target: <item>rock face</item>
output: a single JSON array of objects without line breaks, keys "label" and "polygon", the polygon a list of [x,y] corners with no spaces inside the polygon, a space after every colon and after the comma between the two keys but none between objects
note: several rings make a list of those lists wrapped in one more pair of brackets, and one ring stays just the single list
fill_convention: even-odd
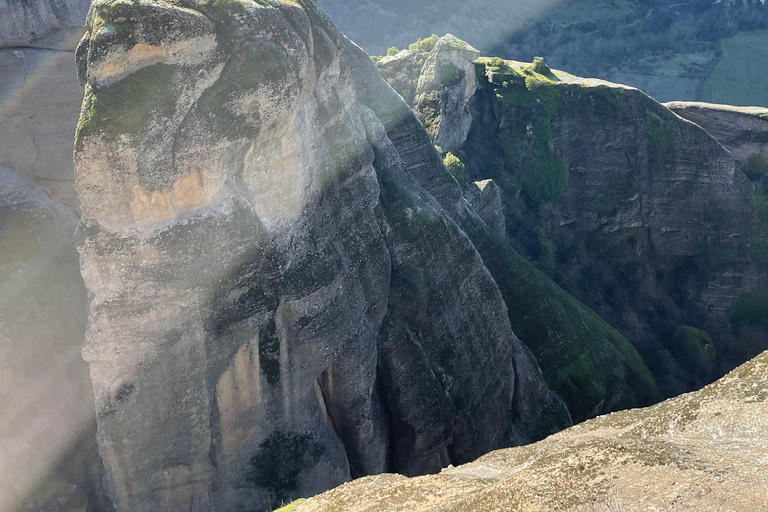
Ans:
[{"label": "rock face", "polygon": [[[701,128],[683,120],[636,89],[597,80],[587,80],[549,69],[543,62],[527,64],[497,59],[479,59],[476,64],[480,87],[471,100],[472,126],[466,139],[456,151],[466,166],[467,196],[475,194],[468,182],[491,179],[500,187],[506,215],[507,234],[512,246],[627,336],[653,370],[667,396],[699,387],[768,347],[768,333],[745,334],[731,321],[740,299],[768,288],[768,271],[765,258],[768,202],[759,188],[738,171],[732,155]],[[513,320],[513,330],[533,349],[551,386],[573,406],[549,369],[564,368],[574,359],[539,349]],[[389,68],[385,77],[405,74]],[[755,116],[750,122],[765,122]],[[577,373],[572,366],[565,374]]]},{"label": "rock face", "polygon": [[88,0],[72,0],[52,2],[45,0],[4,1],[0,6],[0,115],[0,165],[11,169],[42,189],[56,201],[68,205],[78,213],[79,205],[73,185],[72,143],[73,127],[77,120],[82,97],[82,89],[78,81],[74,64],[74,50],[83,32],[83,26],[89,5]]},{"label": "rock face", "polygon": [[496,234],[502,238],[506,236],[506,224],[500,190],[492,179],[474,182],[468,185],[465,196],[472,208],[488,227],[492,229]]},{"label": "rock face", "polygon": [[83,22],[89,7],[89,2],[85,0],[65,0],[61,1],[43,0],[3,0],[0,6],[0,47],[5,46],[32,47],[70,51],[74,49],[80,36],[83,32]]},{"label": "rock face", "polygon": [[0,421],[0,473],[0,509],[32,511],[103,511],[100,488],[101,479],[91,382],[87,366],[80,354],[86,327],[87,299],[73,238],[79,204],[73,187],[72,138],[82,98],[74,64],[74,51],[88,8],[88,2],[11,1],[0,3],[0,398],[3,404],[3,417]]},{"label": "rock face", "polygon": [[84,215],[77,235],[84,279],[91,296],[85,357],[90,364],[96,401],[100,450],[106,467],[106,489],[118,510],[268,510],[284,501],[324,490],[355,476],[393,471],[414,475],[472,459],[493,448],[530,442],[570,424],[564,404],[547,388],[532,354],[513,334],[503,296],[464,230],[469,225],[481,236],[489,231],[469,208],[417,118],[380,77],[372,60],[343,36],[313,1],[93,2],[77,63],[86,94],[76,137],[76,184]]},{"label": "rock face", "polygon": [[758,155],[768,159],[768,108],[760,107],[742,107],[694,102],[672,102],[664,105],[680,116],[699,125],[722,144],[725,148],[733,154],[739,168],[743,168],[751,155]]},{"label": "rock face", "polygon": [[[562,291],[557,285],[518,254],[506,242],[507,234],[490,238],[482,236],[470,226],[464,226],[501,289],[510,310],[511,327],[533,351],[551,388],[564,398],[574,419],[580,420],[614,410],[652,404],[660,399],[656,383],[645,364],[626,339],[580,302]],[[407,51],[390,58],[384,58],[378,64],[383,76],[405,98],[410,96],[412,85],[434,81],[434,103],[429,105],[416,95],[412,95],[412,105],[419,119],[441,119],[437,113],[446,111],[441,105],[442,99],[463,96],[470,110],[462,119],[470,124],[470,130],[457,135],[452,145],[460,156],[472,165],[472,175],[483,182],[488,178],[499,179],[500,188],[495,184],[479,195],[476,184],[466,184],[464,195],[486,224],[496,230],[505,223],[509,232],[514,235],[520,223],[505,210],[501,199],[519,195],[507,176],[492,173],[499,167],[497,150],[494,146],[497,140],[499,107],[488,94],[488,87],[478,91],[476,86],[467,91],[463,83],[477,83],[476,77],[456,81],[450,73],[437,74],[426,64],[428,55],[432,61],[440,61],[438,54],[445,51],[437,44],[429,54],[415,53],[424,63],[420,69],[413,65]],[[540,228],[534,234],[552,254],[553,248],[544,230]],[[476,76],[475,65],[466,59],[465,65],[457,66]],[[499,221],[498,216],[506,214],[510,223]],[[512,135],[506,132],[510,138],[525,135],[525,127],[522,132]],[[453,46],[460,47],[463,43],[454,41]],[[432,129],[431,134],[435,139],[438,133]],[[419,74],[408,79],[409,72]],[[483,141],[490,147],[478,147]],[[477,140],[478,146],[469,146]],[[494,199],[494,186],[498,199]]]},{"label": "rock face", "polygon": [[298,505],[296,512],[345,511],[394,511],[579,510],[709,510],[763,510],[768,503],[768,353],[764,353],[703,390],[676,398],[647,409],[620,412],[586,422],[530,446],[497,451],[466,465],[444,470],[438,475],[410,479],[397,475],[383,475],[356,480]]},{"label": "rock face", "polygon": [[79,204],[73,187],[74,175],[72,160],[72,139],[82,97],[82,89],[77,79],[74,63],[74,52],[24,47],[20,48],[0,48],[0,165],[10,168],[47,192],[54,200],[66,204],[75,211],[79,212]]},{"label": "rock face", "polygon": [[84,510],[89,503],[94,507],[98,483],[98,455],[95,449],[94,413],[87,367],[80,355],[86,320],[86,293],[79,271],[78,256],[71,236],[78,219],[68,207],[50,199],[45,192],[9,169],[0,166],[0,317],[0,398],[3,404],[3,417],[0,423],[0,436],[3,440],[0,462],[0,470],[4,476],[0,484],[0,510],[44,510],[47,501],[57,502],[64,497],[73,510]]},{"label": "rock face", "polygon": [[437,40],[430,52],[414,52],[404,51],[394,56],[384,58],[378,65],[383,77],[409,103],[414,105],[414,111],[437,145],[445,152],[455,151],[466,139],[472,120],[468,104],[479,86],[472,62],[480,56],[480,52],[449,33]]}]

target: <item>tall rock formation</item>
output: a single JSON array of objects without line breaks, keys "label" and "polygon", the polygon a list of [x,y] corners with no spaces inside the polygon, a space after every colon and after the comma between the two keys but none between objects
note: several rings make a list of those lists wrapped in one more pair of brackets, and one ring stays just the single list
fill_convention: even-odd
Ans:
[{"label": "tall rock formation", "polygon": [[[561,289],[544,274],[519,255],[506,241],[506,235],[486,237],[469,221],[465,227],[504,295],[513,329],[533,351],[548,383],[566,402],[574,418],[580,420],[614,410],[652,404],[660,399],[655,380],[641,358],[625,338],[587,307]],[[470,125],[454,142],[452,148],[471,165],[464,177],[464,181],[494,179],[488,191],[500,188],[499,206],[491,208],[501,213],[506,210],[510,195],[518,195],[519,191],[511,192],[509,179],[494,172],[498,166],[494,120],[500,108],[487,96],[488,88],[478,89],[486,78],[475,71],[474,54],[450,52],[453,61],[440,57],[449,46],[461,48],[464,44],[448,34],[428,52],[404,52],[382,59],[378,64],[383,76],[404,99],[409,99],[419,120],[439,120],[452,109],[441,106],[447,98],[450,104],[460,103],[469,106],[460,117],[458,123]],[[488,225],[497,230],[500,225],[513,232],[519,228],[519,221],[507,213],[510,224],[489,217],[474,184],[462,183],[466,198]],[[418,84],[432,81],[434,103],[430,105],[414,93]],[[472,154],[468,154],[468,137],[486,141],[488,148],[472,148]],[[536,234],[553,248],[541,229]],[[436,72],[431,62],[444,63]],[[431,136],[436,139],[437,131],[431,130]],[[477,84],[468,89],[466,83]]]},{"label": "tall rock formation", "polygon": [[[768,202],[764,192],[736,168],[733,155],[697,125],[685,121],[638,90],[598,80],[583,79],[549,69],[542,60],[531,64],[483,58],[475,62],[480,87],[470,100],[472,127],[457,153],[464,163],[467,196],[474,196],[470,181],[492,179],[501,188],[509,243],[541,269],[626,335],[652,368],[668,396],[698,387],[768,347],[768,332],[749,313],[752,301],[762,308],[760,294],[767,290]],[[550,351],[551,342],[538,350],[535,331],[530,334],[513,322],[514,331],[533,349],[552,388],[572,403],[549,369],[563,367],[574,359]],[[405,95],[409,81],[418,81],[421,70],[401,65],[410,58],[402,55],[379,62],[385,77]],[[757,113],[749,119],[752,132],[762,121]],[[721,137],[727,123],[721,122],[712,132]],[[441,95],[455,86],[446,80]],[[412,101],[418,116],[422,106]]]},{"label": "tall rock formation", "polygon": [[532,354],[513,334],[502,294],[460,224],[471,223],[479,233],[487,229],[469,209],[423,128],[404,102],[383,82],[369,57],[346,39],[313,1],[110,2],[98,0],[91,7],[86,34],[78,49],[78,69],[86,91],[76,137],[75,180],[84,215],[77,235],[84,279],[91,296],[85,358],[90,362],[107,490],[118,510],[266,510],[298,496],[319,492],[352,477],[392,470],[412,474],[438,470],[450,462],[466,462],[495,447],[531,442],[571,423],[565,406],[546,386]]}]

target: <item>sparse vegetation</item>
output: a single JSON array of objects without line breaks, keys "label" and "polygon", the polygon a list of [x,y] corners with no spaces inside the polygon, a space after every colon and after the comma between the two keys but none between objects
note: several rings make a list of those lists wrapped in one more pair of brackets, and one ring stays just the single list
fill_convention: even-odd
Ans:
[{"label": "sparse vegetation", "polygon": [[531,68],[534,72],[542,75],[546,75],[552,72],[549,67],[546,63],[543,57],[538,56],[533,58],[533,62]]},{"label": "sparse vegetation", "polygon": [[505,67],[505,61],[499,57],[491,57],[488,62],[488,66],[494,68],[501,68]]},{"label": "sparse vegetation", "polygon": [[434,48],[439,38],[437,35],[433,34],[426,38],[418,40],[417,42],[413,43],[409,46],[409,51],[414,53],[421,52],[431,52]]},{"label": "sparse vegetation", "polygon": [[443,161],[444,164],[451,174],[463,188],[464,182],[464,178],[465,166],[458,157],[453,154],[449,152],[444,156]]},{"label": "sparse vegetation", "polygon": [[164,101],[177,66],[162,64],[155,64],[143,68],[107,87],[98,89],[88,88],[77,130],[76,138],[79,142],[83,136],[103,132],[111,136],[117,136],[123,134],[132,135],[137,133],[146,125],[154,111],[160,116],[170,117],[174,103],[170,101]]},{"label": "sparse vegetation", "polygon": [[[535,72],[533,65],[520,69],[505,69],[502,74],[494,79],[495,82],[502,81],[501,86],[496,88],[497,99],[502,106],[515,109],[515,113],[509,116],[510,126],[501,130],[498,135],[499,144],[504,154],[505,168],[517,181],[529,207],[536,211],[544,205],[557,202],[565,190],[568,178],[568,168],[565,158],[553,152],[550,142],[552,135],[550,121],[559,108],[561,91],[552,78]],[[504,180],[499,183],[504,187]]]},{"label": "sparse vegetation", "polygon": [[756,181],[763,177],[768,175],[768,162],[761,154],[750,154],[746,163],[742,169],[742,172],[752,181]]},{"label": "sparse vegetation", "polygon": [[280,508],[275,510],[274,512],[291,512],[296,510],[300,504],[306,501],[306,499],[298,499]]},{"label": "sparse vegetation", "polygon": [[[622,396],[620,403],[613,404],[617,409],[655,402],[660,396],[655,380],[637,352],[623,336],[575,298],[564,291],[504,242],[496,238],[487,228],[465,224],[464,229],[477,248],[490,272],[496,281],[507,304],[515,304],[507,310],[513,330],[534,353],[549,387],[565,400],[574,418],[578,420],[588,417],[592,409],[605,398],[609,388],[620,382],[632,382],[632,391]],[[537,306],[545,303],[550,304],[546,309]],[[528,297],[523,302],[518,297]]]},{"label": "sparse vegetation", "polygon": [[398,54],[400,50],[397,47],[393,46],[392,46],[387,49],[386,56],[393,56]]}]

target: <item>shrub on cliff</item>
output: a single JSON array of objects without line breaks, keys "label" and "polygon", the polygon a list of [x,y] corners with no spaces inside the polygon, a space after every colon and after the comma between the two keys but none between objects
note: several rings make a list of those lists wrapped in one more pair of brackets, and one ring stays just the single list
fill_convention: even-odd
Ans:
[{"label": "shrub on cliff", "polygon": [[433,34],[426,38],[418,40],[417,42],[413,43],[409,46],[409,51],[416,53],[417,52],[431,52],[434,48],[437,43],[438,39],[439,39],[437,35]]},{"label": "shrub on cliff", "polygon": [[768,162],[761,154],[750,154],[746,163],[742,170],[747,177],[752,181],[757,181],[762,177],[768,175]]},{"label": "shrub on cliff", "polygon": [[499,57],[494,57],[490,59],[488,63],[489,67],[500,68],[504,67],[505,65],[505,61]]},{"label": "shrub on cliff", "polygon": [[550,73],[551,69],[549,67],[546,63],[544,58],[539,56],[533,58],[532,69],[533,71],[539,74],[545,75]]},{"label": "shrub on cliff", "polygon": [[464,181],[464,176],[465,166],[458,157],[453,154],[449,152],[443,157],[443,162],[455,179],[462,185]]}]

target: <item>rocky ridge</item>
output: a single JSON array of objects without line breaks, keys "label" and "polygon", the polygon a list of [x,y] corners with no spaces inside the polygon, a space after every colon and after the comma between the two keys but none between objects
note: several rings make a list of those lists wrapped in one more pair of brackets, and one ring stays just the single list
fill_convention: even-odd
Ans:
[{"label": "rocky ridge", "polygon": [[410,479],[399,475],[380,475],[356,480],[301,503],[291,510],[298,512],[345,511],[393,511],[580,510],[658,510],[759,511],[768,509],[768,370],[768,353],[764,353],[716,382],[699,391],[675,398],[649,408],[615,413],[585,422],[532,445],[493,452],[469,464],[445,469],[439,474]]},{"label": "rocky ridge", "polygon": [[[734,157],[739,168],[749,174],[749,166],[760,167],[759,174],[765,175],[768,171],[768,117],[768,108],[760,107],[740,107],[728,105],[720,105],[696,102],[672,102],[664,105],[680,116],[699,125],[722,144]],[[762,176],[756,176],[750,179],[758,178]]]},{"label": "rocky ridge", "polygon": [[[436,141],[468,160],[463,148],[490,110],[476,99],[489,91],[488,82],[504,88],[506,69],[478,73],[477,50],[449,35],[439,40],[431,52],[401,54],[379,66],[400,60],[418,72],[388,68],[410,92],[418,118],[379,76],[375,63],[343,36],[313,1],[94,2],[78,54],[79,75],[86,92],[76,136],[77,186],[84,212],[77,238],[90,300],[88,342],[83,352],[91,365],[104,473],[92,450],[90,383],[78,358],[69,357],[82,341],[84,295],[70,236],[80,210],[72,190],[67,131],[60,124],[76,117],[69,101],[80,89],[65,71],[78,8],[43,5],[20,26],[35,34],[8,44],[46,45],[56,50],[8,49],[11,84],[1,156],[14,170],[0,176],[10,195],[3,196],[3,232],[18,233],[17,227],[51,222],[32,252],[2,262],[3,275],[23,277],[0,296],[24,312],[17,288],[33,301],[67,302],[72,329],[43,335],[71,366],[57,384],[78,403],[68,402],[77,439],[61,440],[7,495],[22,503],[31,489],[37,498],[28,509],[96,510],[111,506],[101,500],[101,481],[118,510],[269,508],[294,497],[316,493],[353,477],[387,471],[416,475],[468,461],[494,448],[531,442],[570,424],[570,416],[541,376],[564,397],[575,419],[660,400],[654,377],[625,338],[516,252],[527,246],[503,241],[510,191],[502,178],[490,181],[469,164],[463,193],[432,145]],[[759,270],[749,260],[721,275],[726,294],[743,288],[733,280],[760,280]],[[62,253],[53,266],[62,274],[38,281],[34,269],[20,263]],[[11,354],[12,375],[23,374],[46,358]],[[59,454],[65,462],[44,485],[46,492],[29,488]],[[60,77],[68,83],[63,96],[50,93]],[[696,331],[693,350],[712,342]],[[552,100],[545,95],[535,99],[549,109]],[[557,73],[562,82],[587,83]],[[67,284],[42,291],[61,277]]]}]

